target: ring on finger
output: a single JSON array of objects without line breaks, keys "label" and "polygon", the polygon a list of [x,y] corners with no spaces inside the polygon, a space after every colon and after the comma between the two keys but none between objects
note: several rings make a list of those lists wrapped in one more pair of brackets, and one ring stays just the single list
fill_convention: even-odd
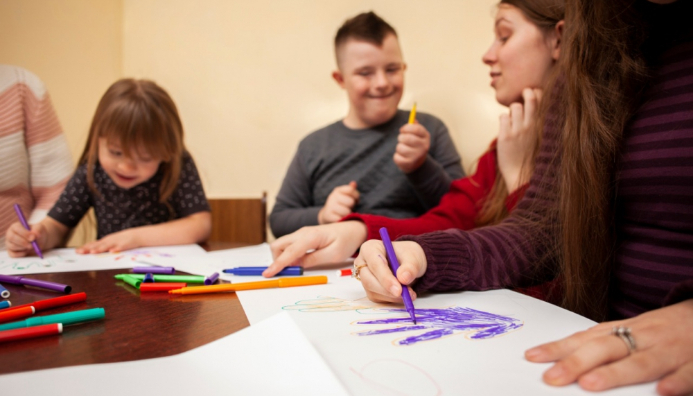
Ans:
[{"label": "ring on finger", "polygon": [[360,276],[360,270],[365,267],[367,267],[367,264],[358,265],[354,264],[354,269],[352,273],[352,277],[359,281],[361,281]]},{"label": "ring on finger", "polygon": [[620,338],[626,345],[628,349],[629,355],[637,350],[637,345],[631,333],[631,327],[618,326],[612,328],[611,334],[616,336]]}]

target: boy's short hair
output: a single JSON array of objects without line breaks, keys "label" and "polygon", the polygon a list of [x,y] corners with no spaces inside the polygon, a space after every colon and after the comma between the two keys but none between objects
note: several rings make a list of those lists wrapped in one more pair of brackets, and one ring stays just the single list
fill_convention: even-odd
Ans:
[{"label": "boy's short hair", "polygon": [[385,37],[389,34],[397,35],[395,29],[372,11],[366,13],[362,13],[345,21],[343,25],[339,28],[335,37],[335,51],[337,58],[337,62],[339,63],[338,49],[350,39],[354,39],[371,43],[381,47]]}]

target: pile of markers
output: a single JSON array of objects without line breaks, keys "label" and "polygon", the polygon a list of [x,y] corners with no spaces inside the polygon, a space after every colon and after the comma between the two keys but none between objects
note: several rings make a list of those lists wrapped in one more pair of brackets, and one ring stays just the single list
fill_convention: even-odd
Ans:
[{"label": "pile of markers", "polygon": [[63,326],[101,319],[105,318],[105,310],[101,308],[96,308],[69,312],[58,314],[31,317],[37,312],[85,301],[87,297],[83,292],[70,295],[33,302],[15,307],[11,307],[11,303],[7,301],[0,302],[0,343],[44,336],[62,334]]},{"label": "pile of markers", "polygon": [[[322,284],[327,283],[327,276],[311,276],[303,277],[303,267],[288,267],[276,275],[282,276],[289,275],[298,275],[298,277],[232,284],[228,283],[215,285],[220,275],[216,272],[208,276],[184,275],[174,275],[176,269],[172,267],[134,267],[131,274],[119,274],[114,277],[137,289],[141,292],[165,292],[178,295],[201,294],[270,288],[279,287],[289,287]],[[240,276],[261,276],[266,267],[239,267],[225,270],[222,272]],[[188,284],[196,284],[189,288]]]}]

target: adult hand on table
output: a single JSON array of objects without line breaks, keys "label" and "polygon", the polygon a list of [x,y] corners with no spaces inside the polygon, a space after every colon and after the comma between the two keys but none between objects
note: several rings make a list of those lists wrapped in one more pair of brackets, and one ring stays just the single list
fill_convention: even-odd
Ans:
[{"label": "adult hand on table", "polygon": [[[557,386],[563,386],[577,381],[582,388],[592,391],[599,391],[627,385],[658,380],[657,391],[660,395],[685,395],[693,393],[693,299],[667,307],[651,311],[630,319],[603,323],[561,340],[536,347],[526,351],[525,356],[531,362],[557,362],[545,372],[543,378],[546,383]],[[631,351],[626,338],[612,334],[613,329],[620,327],[629,328],[635,348]]]},{"label": "adult hand on table", "polygon": [[[362,245],[358,256],[354,262],[354,267],[358,268],[360,279],[369,299],[375,302],[391,302],[398,303],[402,302],[402,285],[411,285],[415,279],[421,277],[425,273],[427,263],[425,254],[421,246],[414,242],[408,241],[393,242],[393,246],[400,265],[395,278],[386,259],[386,251],[382,241],[378,240],[369,240]],[[416,300],[416,293],[408,286],[411,299]]]},{"label": "adult hand on table", "polygon": [[304,227],[293,233],[278,239],[270,245],[274,261],[262,274],[266,277],[271,277],[287,266],[298,265],[307,268],[322,264],[342,262],[352,256],[367,237],[367,229],[365,224],[359,221],[346,221],[316,226]]}]

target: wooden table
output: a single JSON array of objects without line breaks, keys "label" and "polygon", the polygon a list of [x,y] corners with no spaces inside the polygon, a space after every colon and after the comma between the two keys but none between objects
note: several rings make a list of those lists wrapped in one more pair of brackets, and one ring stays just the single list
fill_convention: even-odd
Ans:
[{"label": "wooden table", "polygon": [[[86,292],[88,298],[85,302],[43,311],[37,314],[45,315],[99,307],[104,308],[106,315],[104,320],[64,327],[63,335],[39,338],[0,344],[0,374],[86,364],[127,361],[174,355],[201,346],[249,326],[247,318],[235,293],[189,296],[175,296],[164,293],[143,293],[114,278],[115,274],[128,272],[128,269],[29,275],[33,278],[71,285],[74,292]],[[63,295],[53,292],[16,285],[5,285],[10,292],[13,306]],[[211,244],[202,246],[209,250],[243,246],[238,244]]]}]

